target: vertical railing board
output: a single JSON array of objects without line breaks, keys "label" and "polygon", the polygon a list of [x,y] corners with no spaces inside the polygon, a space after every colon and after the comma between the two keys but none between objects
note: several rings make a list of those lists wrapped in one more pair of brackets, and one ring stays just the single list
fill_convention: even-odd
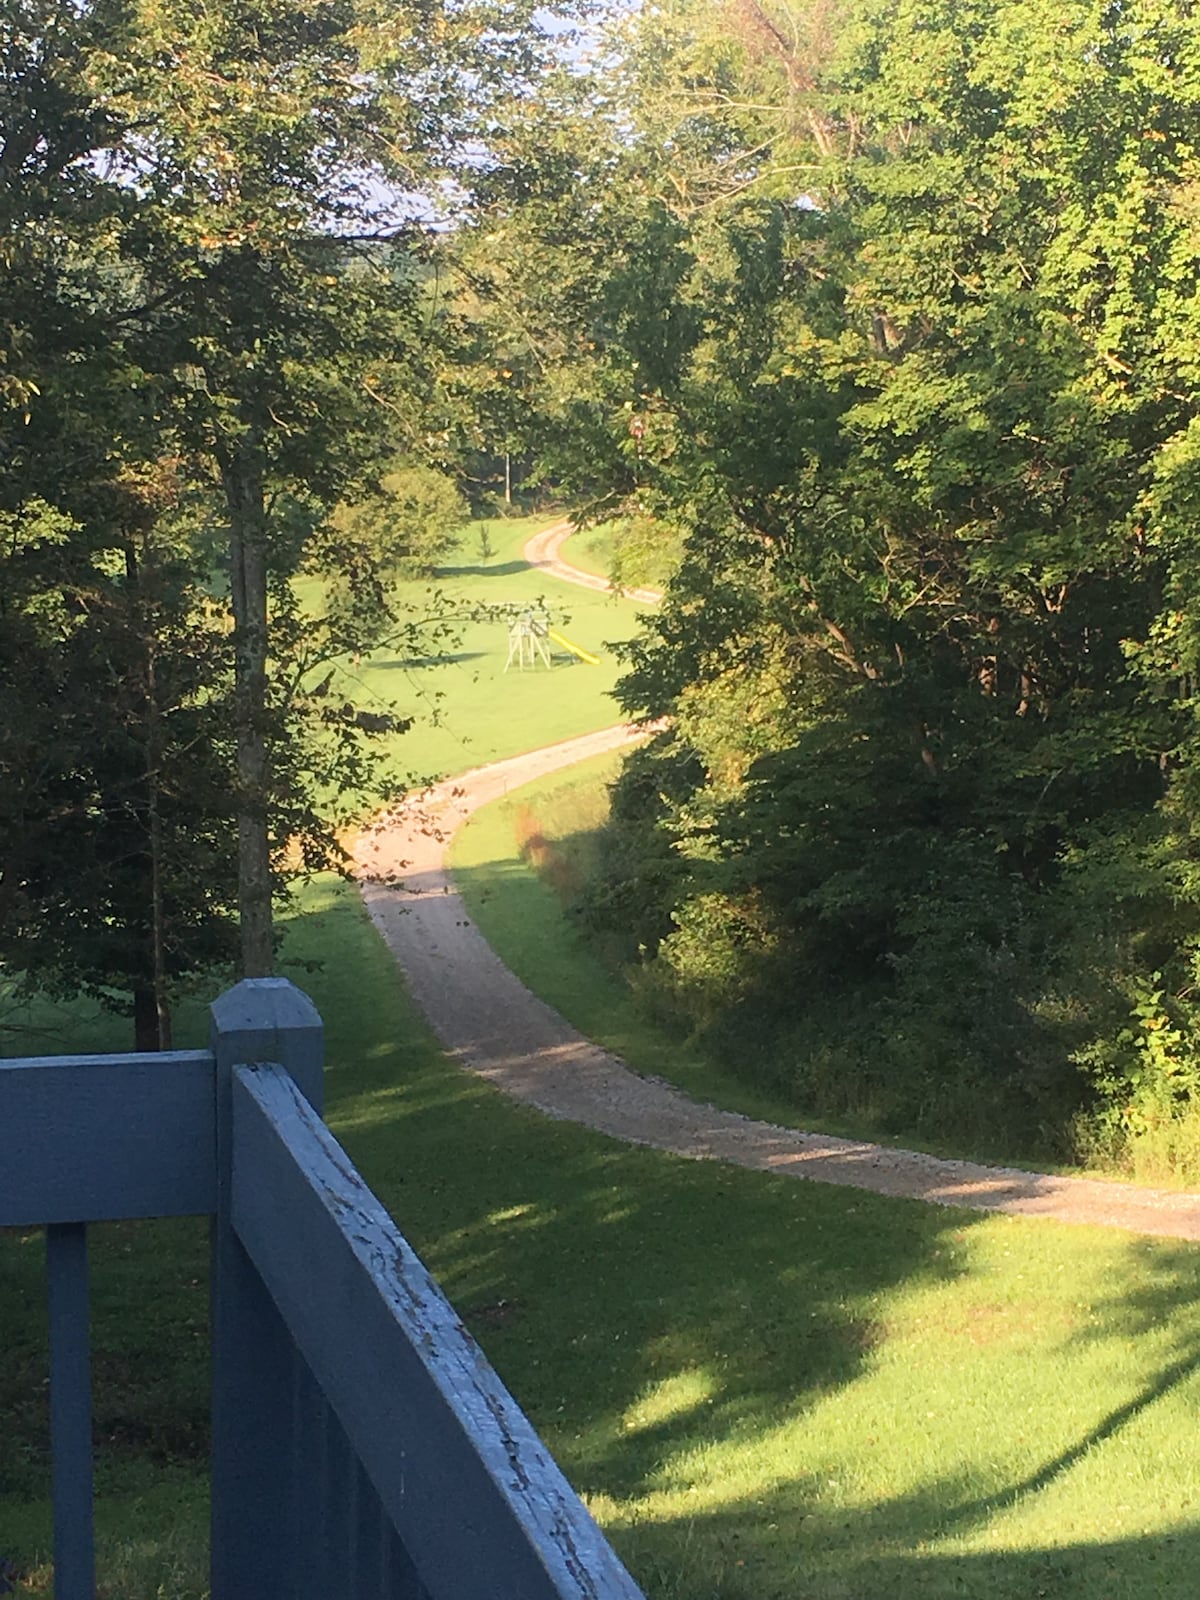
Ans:
[{"label": "vertical railing board", "polygon": [[324,1570],[328,1575],[326,1593],[352,1594],[349,1581],[353,1559],[353,1485],[357,1461],[334,1409],[328,1406],[325,1420],[325,1467]]},{"label": "vertical railing board", "polygon": [[311,1591],[310,1576],[302,1570],[303,1543],[296,1516],[303,1499],[300,1481],[308,1468],[290,1448],[296,1358],[292,1337],[230,1223],[232,1146],[231,1101],[233,1072],[242,1063],[268,1060],[283,1063],[318,1111],[322,1100],[322,1024],[312,1002],[284,979],[247,979],[220,998],[212,1007],[216,1086],[217,1215],[213,1227],[211,1600],[289,1600]]},{"label": "vertical railing board", "polygon": [[[327,1404],[306,1363],[297,1351],[293,1359],[294,1371],[292,1428],[289,1457],[285,1466],[293,1486],[295,1539],[297,1562],[303,1572],[317,1574],[322,1557],[323,1537],[324,1420]],[[314,1582],[312,1592],[320,1591]]]},{"label": "vertical railing board", "polygon": [[46,1231],[47,1253],[55,1587],[56,1600],[93,1600],[95,1593],[93,1519],[92,1410],[89,1335],[88,1275],[86,1228],[83,1223],[52,1224]]},{"label": "vertical railing board", "polygon": [[314,1378],[311,1388],[306,1444],[307,1476],[312,1490],[306,1493],[305,1504],[312,1506],[311,1569],[314,1593],[331,1594],[336,1592],[335,1576],[330,1547],[330,1532],[328,1524],[330,1500],[331,1462],[329,1448],[329,1422],[332,1409]]},{"label": "vertical railing board", "polygon": [[361,1462],[357,1462],[355,1474],[355,1536],[353,1570],[353,1587],[346,1590],[357,1600],[430,1600],[428,1592],[420,1580],[409,1556],[387,1516],[375,1487]]},{"label": "vertical railing board", "polygon": [[381,1561],[381,1530],[382,1512],[378,1497],[360,1462],[356,1461],[353,1499],[354,1517],[353,1591],[356,1600],[383,1600]]},{"label": "vertical railing board", "polygon": [[433,1600],[494,1600],[500,1595],[530,1600],[635,1600],[639,1591],[434,1283],[342,1151],[283,1072],[268,1066],[234,1073],[232,1221],[315,1375],[334,1407]]},{"label": "vertical railing board", "polygon": [[31,1058],[0,1061],[0,1125],[4,1149],[0,1164],[0,1226],[37,1226],[54,1223],[213,1213],[215,1206],[213,1058],[209,1051],[67,1058]]},{"label": "vertical railing board", "polygon": [[430,1592],[421,1581],[411,1557],[387,1516],[384,1512],[381,1519],[383,1527],[381,1593],[389,1600],[431,1600]]}]

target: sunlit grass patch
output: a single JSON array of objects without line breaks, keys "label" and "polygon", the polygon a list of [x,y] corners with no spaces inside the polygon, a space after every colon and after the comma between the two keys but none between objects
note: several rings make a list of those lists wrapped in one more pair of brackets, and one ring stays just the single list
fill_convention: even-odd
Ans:
[{"label": "sunlit grass patch", "polygon": [[[617,722],[621,714],[611,695],[622,668],[609,644],[634,636],[643,608],[609,595],[585,590],[528,567],[520,554],[526,541],[552,518],[529,518],[470,524],[461,531],[458,545],[432,579],[407,581],[395,591],[402,617],[447,616],[451,635],[422,647],[407,641],[336,663],[330,691],[370,713],[394,711],[413,720],[408,731],[387,737],[388,763],[393,776],[419,782],[458,772]],[[554,621],[571,640],[599,658],[599,665],[591,665],[554,646],[552,669],[506,670],[511,617],[502,614],[544,601]],[[319,586],[311,579],[299,587],[303,605],[317,612],[323,603]],[[480,553],[480,526],[486,526],[491,549],[486,561]]]},{"label": "sunlit grass patch", "polygon": [[[654,1600],[901,1600],[964,1596],[974,1600],[1192,1600],[1200,1551],[1200,1453],[1193,1424],[1200,1395],[1200,1255],[1190,1248],[1111,1232],[963,1213],[661,1155],[537,1116],[439,1056],[351,888],[329,882],[318,889],[321,915],[297,921],[288,952],[328,1023],[328,1119],[425,1259]],[[98,1324],[112,1350],[101,1371],[102,1580],[109,1600],[196,1600],[193,1575],[204,1568],[205,1488],[198,1463],[156,1461],[145,1440],[134,1450],[127,1419],[154,1419],[160,1446],[203,1394],[204,1299],[189,1262],[204,1243],[154,1223],[115,1231],[97,1258]],[[44,1563],[49,1511],[31,1483],[13,1493],[12,1461],[37,1432],[28,1419],[6,1433],[0,1552]],[[36,1343],[40,1299],[34,1245],[10,1234],[0,1241],[6,1351]],[[2,1399],[31,1387],[27,1368]],[[159,1352],[143,1370],[137,1352]]]},{"label": "sunlit grass patch", "polygon": [[[207,1499],[190,1480],[175,1483],[167,1480],[135,1498],[115,1505],[102,1502],[97,1511],[96,1538],[97,1570],[104,1575],[96,1590],[97,1600],[208,1600],[207,1539]],[[54,1595],[53,1564],[48,1557],[25,1569],[14,1587],[14,1594],[46,1600]],[[35,1508],[45,1526],[42,1548],[50,1549],[49,1504]]]}]

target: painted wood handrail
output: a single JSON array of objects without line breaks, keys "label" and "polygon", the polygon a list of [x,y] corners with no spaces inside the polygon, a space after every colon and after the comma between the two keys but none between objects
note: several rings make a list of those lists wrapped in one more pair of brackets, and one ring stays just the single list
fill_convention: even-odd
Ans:
[{"label": "painted wood handrail", "polygon": [[0,1185],[0,1226],[47,1226],[51,1337],[51,1392],[57,1600],[94,1600],[86,1232],[88,1222],[142,1216],[213,1216],[212,1600],[291,1600],[303,1593],[335,1593],[343,1600],[638,1600],[637,1588],[442,1294],[322,1121],[322,1025],[311,1001],[283,979],[241,983],[213,1004],[212,1050],[128,1056],[42,1058],[0,1062],[0,1122],[7,1150]]},{"label": "painted wood handrail", "polygon": [[[234,1072],[232,1224],[329,1402],[434,1600],[567,1600],[633,1600],[639,1593],[535,1433],[434,1281],[283,1068],[264,1066]],[[346,1360],[345,1328],[355,1329],[355,1359]]]}]

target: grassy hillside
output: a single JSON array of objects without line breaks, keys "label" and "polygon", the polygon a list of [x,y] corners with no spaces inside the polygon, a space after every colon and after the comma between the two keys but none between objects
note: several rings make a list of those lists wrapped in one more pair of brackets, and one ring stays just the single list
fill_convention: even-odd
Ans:
[{"label": "grassy hillside", "polygon": [[[609,645],[634,635],[641,607],[606,595],[585,590],[529,568],[520,557],[523,544],[545,522],[528,519],[473,524],[462,531],[456,553],[431,582],[408,582],[399,591],[404,613],[414,618],[446,613],[457,636],[431,657],[379,650],[356,665],[348,660],[340,663],[336,687],[348,698],[370,711],[394,707],[414,719],[410,731],[396,739],[390,755],[400,771],[421,777],[446,775],[619,721],[621,715],[610,695],[621,669]],[[507,671],[508,621],[475,617],[480,607],[524,606],[544,599],[559,631],[601,659],[599,667],[589,665],[553,645],[553,670]],[[301,591],[306,604],[316,609],[322,602],[317,586],[309,583]],[[491,551],[485,558],[480,535],[485,528]]]}]

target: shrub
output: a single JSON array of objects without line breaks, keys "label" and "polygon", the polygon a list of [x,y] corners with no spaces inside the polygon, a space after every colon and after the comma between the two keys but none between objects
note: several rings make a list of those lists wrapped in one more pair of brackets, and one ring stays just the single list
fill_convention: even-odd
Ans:
[{"label": "shrub", "polygon": [[1130,1006],[1126,1024],[1115,1033],[1097,1038],[1077,1052],[1076,1060],[1092,1084],[1096,1097],[1094,1105],[1076,1119],[1073,1135],[1084,1158],[1126,1170],[1140,1177],[1177,1178],[1200,1173],[1200,1011],[1188,990],[1173,995],[1164,984],[1161,972],[1129,980]]},{"label": "shrub", "polygon": [[761,895],[754,891],[740,896],[706,892],[684,902],[673,914],[674,930],[660,944],[656,964],[666,974],[680,1011],[696,1027],[708,1027],[719,1015],[747,997],[762,984],[765,966],[778,946],[778,936]]},{"label": "shrub", "polygon": [[349,550],[358,561],[368,560],[384,582],[431,575],[440,559],[453,547],[456,534],[469,515],[466,502],[452,479],[433,468],[422,466],[399,466],[379,477],[377,488],[354,503],[344,503],[334,510],[321,540],[323,550],[337,558],[339,550]]}]

